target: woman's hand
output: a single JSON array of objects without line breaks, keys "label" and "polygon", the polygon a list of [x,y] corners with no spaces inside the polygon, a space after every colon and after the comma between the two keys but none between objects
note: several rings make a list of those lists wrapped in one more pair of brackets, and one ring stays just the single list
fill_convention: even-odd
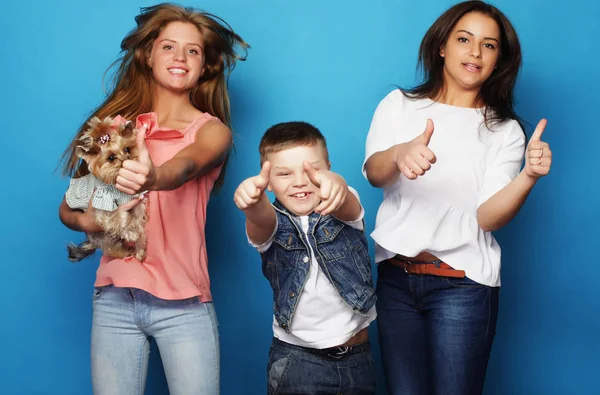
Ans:
[{"label": "woman's hand", "polygon": [[543,133],[547,123],[546,119],[542,119],[538,124],[531,138],[526,150],[525,161],[525,165],[523,171],[525,174],[531,178],[537,179],[546,175],[549,173],[552,161],[552,152],[549,147],[548,143],[541,141],[541,137]]}]

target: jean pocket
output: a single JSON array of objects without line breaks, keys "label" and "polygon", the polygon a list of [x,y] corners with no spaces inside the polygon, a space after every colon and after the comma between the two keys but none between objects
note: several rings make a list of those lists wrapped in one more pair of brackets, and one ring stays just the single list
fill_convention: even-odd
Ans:
[{"label": "jean pocket", "polygon": [[290,360],[292,359],[291,355],[276,349],[273,349],[270,356],[268,370],[268,395],[277,395],[278,392],[285,377],[285,373],[286,373],[292,361]]},{"label": "jean pocket", "polygon": [[478,283],[474,281],[467,277],[462,278],[446,277],[445,276],[444,280],[450,287],[455,288],[479,288],[484,289],[488,288],[488,286]]}]

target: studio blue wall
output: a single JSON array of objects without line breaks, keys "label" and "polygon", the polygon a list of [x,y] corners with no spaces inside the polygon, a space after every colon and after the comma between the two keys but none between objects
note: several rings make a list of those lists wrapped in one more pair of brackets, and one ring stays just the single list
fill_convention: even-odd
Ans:
[{"label": "studio blue wall", "polygon": [[[358,190],[366,210],[367,230],[371,232],[382,191],[371,188],[359,172],[364,154],[364,142],[375,106],[395,85],[410,86],[416,82],[415,65],[418,46],[426,29],[453,1],[206,0],[185,2],[224,17],[251,46],[247,62],[239,64],[230,81],[236,149],[229,166],[225,187],[209,203],[208,244],[213,295],[220,322],[223,395],[265,394],[266,368],[271,331],[271,292],[261,273],[259,255],[246,244],[243,216],[232,202],[233,191],[241,181],[259,171],[257,145],[265,128],[279,121],[302,120],[316,124],[327,136],[333,168]],[[117,58],[120,41],[133,26],[140,7],[155,3],[141,0],[101,1],[28,1],[4,0],[0,6],[1,55],[0,136],[2,179],[0,193],[0,232],[2,275],[0,279],[0,395],[43,394],[90,395],[89,350],[92,287],[97,260],[73,264],[67,262],[64,242],[82,237],[66,229],[58,220],[57,209],[69,181],[54,172],[60,155],[83,120],[103,98],[101,79],[106,68]],[[519,216],[496,236],[503,247],[503,282],[499,323],[486,385],[486,395],[527,394],[600,394],[600,278],[599,231],[600,209],[598,95],[600,88],[598,44],[600,7],[595,0],[547,1],[499,0],[495,2],[515,24],[523,46],[524,62],[516,93],[518,113],[534,126],[542,116],[549,120],[544,138],[552,146],[554,161],[551,174],[537,185]],[[146,394],[168,393],[157,350],[153,350]],[[386,393],[379,364],[379,394]],[[374,324],[370,334],[377,339]],[[378,361],[378,343],[374,341]]]}]

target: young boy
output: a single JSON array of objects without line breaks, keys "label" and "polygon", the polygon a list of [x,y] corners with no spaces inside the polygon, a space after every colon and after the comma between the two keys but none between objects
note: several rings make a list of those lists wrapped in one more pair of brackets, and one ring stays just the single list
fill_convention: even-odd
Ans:
[{"label": "young boy", "polygon": [[[371,267],[363,221],[364,211],[355,190],[349,188],[341,176],[331,171],[325,139],[315,126],[302,122],[289,122],[275,125],[267,130],[262,139],[259,148],[262,167],[260,174],[243,181],[235,192],[234,202],[246,214],[246,228],[249,241],[261,254],[263,273],[273,287],[274,301],[273,337],[268,368],[268,394],[375,394],[375,375],[368,337],[368,326],[376,318],[375,305],[376,298],[371,275]],[[265,192],[266,188],[274,193],[276,200],[271,205]]]}]

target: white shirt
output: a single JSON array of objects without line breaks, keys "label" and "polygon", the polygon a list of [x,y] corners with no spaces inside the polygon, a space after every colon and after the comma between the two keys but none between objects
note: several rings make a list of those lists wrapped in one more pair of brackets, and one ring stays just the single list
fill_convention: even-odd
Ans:
[{"label": "white shirt", "polygon": [[476,217],[477,208],[488,199],[508,184],[519,173],[524,155],[525,137],[517,121],[510,120],[489,130],[483,123],[484,118],[480,110],[441,104],[428,99],[407,99],[399,89],[385,96],[376,109],[366,143],[365,163],[370,156],[377,152],[383,151],[399,143],[408,142],[424,132],[427,118],[431,118],[435,126],[429,146],[438,159],[424,175],[413,181],[401,175],[394,184],[384,189],[384,198],[377,215],[375,229],[371,235],[376,243],[376,263],[396,255],[415,256],[424,251],[429,252],[456,269],[465,271],[469,278],[479,283],[490,286],[500,286],[501,250],[491,232],[485,232],[479,227]]},{"label": "white shirt", "polygon": [[[284,342],[304,347],[320,349],[336,346],[344,343],[360,331],[368,326],[376,317],[375,305],[366,316],[356,314],[352,309],[342,298],[321,270],[315,258],[314,252],[309,244],[311,260],[308,276],[289,327],[290,333],[288,333],[280,327],[274,316],[272,326],[275,337]],[[364,209],[362,209],[359,218],[346,224],[358,230],[363,230]],[[249,241],[261,253],[266,251],[272,244],[274,235],[277,230],[278,222],[270,239],[263,244],[258,246]],[[308,228],[308,216],[300,216],[303,231],[306,235]],[[348,188],[358,197],[357,193],[354,189]]]}]

